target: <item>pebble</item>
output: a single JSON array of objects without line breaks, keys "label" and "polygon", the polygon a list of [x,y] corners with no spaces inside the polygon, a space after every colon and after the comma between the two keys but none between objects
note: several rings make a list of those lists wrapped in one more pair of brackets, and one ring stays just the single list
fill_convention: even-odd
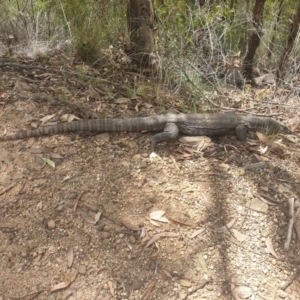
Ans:
[{"label": "pebble", "polygon": [[60,205],[56,207],[56,211],[61,212],[63,211],[63,207],[64,206]]},{"label": "pebble", "polygon": [[137,154],[133,156],[132,159],[134,161],[141,161],[142,160],[142,156],[139,154]]},{"label": "pebble", "polygon": [[256,198],[254,198],[251,203],[250,208],[251,209],[256,210],[254,211],[260,212],[267,213],[269,208],[268,204],[267,204],[260,200]]},{"label": "pebble", "polygon": [[26,258],[28,254],[27,251],[28,250],[23,250],[21,253],[21,257],[24,258]]},{"label": "pebble", "polygon": [[101,236],[102,236],[103,239],[107,239],[111,237],[111,234],[108,232],[103,232]]},{"label": "pebble", "polygon": [[55,229],[56,226],[55,221],[51,220],[49,220],[48,223],[48,228],[51,229]]},{"label": "pebble", "polygon": [[105,225],[105,223],[101,223],[96,227],[97,231],[102,231]]},{"label": "pebble", "polygon": [[126,161],[124,161],[121,163],[123,167],[130,167],[131,165],[131,163]]},{"label": "pebble", "polygon": [[139,164],[139,168],[142,169],[148,168],[146,167],[148,166],[147,163],[145,161],[141,161]]},{"label": "pebble", "polygon": [[78,270],[80,274],[85,275],[86,273],[86,266],[84,265],[80,265]]},{"label": "pebble", "polygon": [[130,243],[135,244],[136,240],[134,236],[132,235],[130,235],[129,238]]},{"label": "pebble", "polygon": [[107,143],[108,141],[109,143],[110,137],[108,132],[106,132],[104,133],[99,134],[95,137],[99,140],[103,140],[102,141]]},{"label": "pebble", "polygon": [[103,231],[108,232],[112,231],[113,229],[113,227],[109,225],[106,225],[103,227]]}]

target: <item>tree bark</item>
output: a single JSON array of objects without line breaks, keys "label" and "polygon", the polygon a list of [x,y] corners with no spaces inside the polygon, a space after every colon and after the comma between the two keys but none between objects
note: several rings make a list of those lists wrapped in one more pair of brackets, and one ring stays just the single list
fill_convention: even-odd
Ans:
[{"label": "tree bark", "polygon": [[264,6],[266,0],[256,0],[255,3],[253,10],[253,14],[252,21],[254,29],[254,30],[248,42],[247,52],[243,62],[243,75],[246,79],[247,80],[253,83],[253,62],[255,54],[260,42],[260,38],[262,34],[263,12]]},{"label": "tree bark", "polygon": [[275,23],[273,28],[274,32],[271,41],[270,46],[269,48],[267,57],[270,59],[272,55],[272,51],[274,46],[275,38],[276,35],[278,30],[278,27],[281,15],[283,7],[283,4],[284,0],[281,0],[280,5],[279,3],[279,8]]},{"label": "tree bark", "polygon": [[127,16],[128,28],[130,36],[130,43],[129,52],[134,63],[135,63],[140,67],[148,67],[151,61],[150,56],[153,51],[154,45],[154,35],[153,31],[154,23],[154,15],[153,0],[128,0],[127,5]]},{"label": "tree bark", "polygon": [[297,10],[290,30],[289,35],[285,49],[281,57],[278,67],[276,71],[276,81],[278,82],[283,76],[283,67],[288,57],[291,52],[298,34],[300,25],[300,2],[299,2]]}]

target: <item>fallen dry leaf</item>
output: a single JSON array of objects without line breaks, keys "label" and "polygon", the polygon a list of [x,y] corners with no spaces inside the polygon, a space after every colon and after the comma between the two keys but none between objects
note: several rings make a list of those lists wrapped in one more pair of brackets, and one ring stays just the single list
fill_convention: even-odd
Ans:
[{"label": "fallen dry leaf", "polygon": [[157,222],[153,220],[149,219],[151,218],[146,217],[150,222],[151,224],[157,227],[158,227],[162,226]]},{"label": "fallen dry leaf", "polygon": [[25,148],[30,148],[35,142],[35,138],[29,138],[26,143]]},{"label": "fallen dry leaf", "polygon": [[146,279],[142,279],[144,280],[138,281],[130,285],[125,285],[125,288],[127,292],[130,292],[134,290],[138,290],[145,284],[147,280]]},{"label": "fallen dry leaf", "polygon": [[48,158],[43,158],[43,159],[47,164],[53,168],[55,168],[55,163],[51,160]]},{"label": "fallen dry leaf", "polygon": [[201,197],[207,209],[210,210],[213,208],[213,204],[210,198],[209,200],[205,195],[201,195]]},{"label": "fallen dry leaf", "polygon": [[84,210],[80,208],[78,210],[81,216],[86,222],[90,224],[94,224],[95,222],[93,218]]},{"label": "fallen dry leaf", "polygon": [[191,287],[192,285],[192,283],[186,280],[182,279],[181,281],[180,279],[180,284],[185,287]]},{"label": "fallen dry leaf", "polygon": [[74,257],[73,249],[71,248],[70,248],[67,254],[67,263],[69,269],[72,265]]},{"label": "fallen dry leaf", "polygon": [[268,238],[267,236],[266,243],[267,248],[274,257],[278,259],[279,258],[275,251],[273,247],[272,240],[269,236]]},{"label": "fallen dry leaf", "polygon": [[245,241],[247,237],[241,233],[237,230],[235,229],[231,229],[231,231],[236,239],[241,242]]},{"label": "fallen dry leaf", "polygon": [[164,272],[164,273],[168,278],[172,278],[171,274],[167,271],[163,269],[159,269]]},{"label": "fallen dry leaf", "polygon": [[252,295],[252,291],[250,287],[244,286],[236,286],[232,291],[233,296],[238,300],[240,299],[244,299],[248,298]]},{"label": "fallen dry leaf", "polygon": [[97,212],[94,217],[94,224],[97,224],[101,217],[102,213],[103,212]]},{"label": "fallen dry leaf", "polygon": [[152,220],[161,222],[166,223],[168,222],[168,219],[162,216],[165,214],[165,211],[161,210],[159,211],[154,211],[149,214],[150,219],[152,219]]},{"label": "fallen dry leaf", "polygon": [[60,116],[59,120],[61,121],[59,122],[72,122],[75,118],[75,120],[79,120],[79,118],[72,114],[65,114],[61,116]]},{"label": "fallen dry leaf", "polygon": [[202,254],[199,253],[198,255],[198,259],[200,264],[202,268],[205,273],[208,273],[208,270],[204,259],[202,255]]},{"label": "fallen dry leaf", "polygon": [[128,220],[122,220],[121,222],[124,226],[133,231],[139,231],[142,229],[137,225]]},{"label": "fallen dry leaf", "polygon": [[179,236],[179,234],[171,232],[162,232],[164,233],[160,233],[152,237],[147,243],[144,247],[144,249],[148,248],[151,244],[155,242],[159,239],[163,237],[175,237]]},{"label": "fallen dry leaf", "polygon": [[48,115],[44,117],[40,120],[41,122],[41,127],[43,125],[48,121],[53,118],[56,114],[52,114],[54,115]]},{"label": "fallen dry leaf", "polygon": [[192,233],[191,238],[192,239],[205,231],[205,230],[206,229],[202,228],[198,230],[197,230]]},{"label": "fallen dry leaf", "polygon": [[108,281],[108,284],[111,295],[114,297],[115,293],[113,286],[113,285],[112,281]]},{"label": "fallen dry leaf", "polygon": [[283,148],[283,146],[273,142],[266,136],[262,133],[258,132],[256,132],[256,134],[260,141],[264,142],[266,145],[270,147],[275,149],[282,150]]},{"label": "fallen dry leaf", "polygon": [[144,298],[145,300],[149,299],[154,288],[157,282],[157,279],[149,288]]},{"label": "fallen dry leaf", "polygon": [[235,223],[235,219],[232,219],[231,221],[224,226],[221,227],[216,229],[217,232],[228,232],[228,228],[229,230],[234,224]]},{"label": "fallen dry leaf", "polygon": [[72,283],[70,282],[62,282],[54,286],[51,290],[51,292],[66,288],[67,287]]},{"label": "fallen dry leaf", "polygon": [[173,222],[174,223],[184,226],[189,226],[190,227],[194,225],[190,224],[189,224],[176,220],[169,217],[169,220]]},{"label": "fallen dry leaf", "polygon": [[56,285],[52,288],[50,292],[52,292],[58,290],[63,289],[69,286],[76,278],[78,274],[78,268],[75,273],[72,275],[66,275],[64,276],[68,279],[64,282],[62,282]]},{"label": "fallen dry leaf", "polygon": [[52,152],[50,152],[49,155],[49,157],[56,159],[62,159],[63,158],[60,154]]}]

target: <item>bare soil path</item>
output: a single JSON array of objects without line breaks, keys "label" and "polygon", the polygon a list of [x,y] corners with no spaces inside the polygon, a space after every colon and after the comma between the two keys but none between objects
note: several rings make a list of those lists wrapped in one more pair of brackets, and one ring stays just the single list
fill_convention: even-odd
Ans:
[{"label": "bare soil path", "polygon": [[[0,299],[173,299],[264,299],[300,299],[300,253],[299,238],[293,229],[289,251],[284,251],[289,217],[288,201],[293,198],[296,202],[300,200],[299,138],[293,141],[280,136],[274,138],[283,147],[275,149],[262,143],[254,134],[248,143],[238,142],[235,137],[220,137],[209,142],[207,148],[198,152],[193,148],[175,142],[160,145],[158,149],[161,159],[150,160],[150,134],[129,133],[105,134],[83,137],[71,134],[0,143]],[[1,89],[0,94],[0,135],[39,125],[41,119],[46,123],[59,121],[60,117],[68,113],[77,117],[94,117],[105,110],[105,117],[135,115],[133,111],[139,102],[129,102],[116,91],[113,98],[109,99],[101,84],[84,89],[71,79],[63,79],[43,71],[34,76],[32,71],[0,70]],[[140,111],[144,115],[153,114],[151,106],[142,105]]]}]

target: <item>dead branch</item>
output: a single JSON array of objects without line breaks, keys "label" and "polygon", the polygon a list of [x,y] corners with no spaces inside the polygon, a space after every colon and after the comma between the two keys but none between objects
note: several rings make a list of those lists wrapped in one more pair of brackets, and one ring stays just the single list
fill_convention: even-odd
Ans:
[{"label": "dead branch", "polygon": [[294,198],[290,198],[288,201],[289,209],[289,221],[287,235],[286,240],[284,244],[284,249],[287,251],[289,249],[290,241],[291,243],[292,232],[294,224]]}]

